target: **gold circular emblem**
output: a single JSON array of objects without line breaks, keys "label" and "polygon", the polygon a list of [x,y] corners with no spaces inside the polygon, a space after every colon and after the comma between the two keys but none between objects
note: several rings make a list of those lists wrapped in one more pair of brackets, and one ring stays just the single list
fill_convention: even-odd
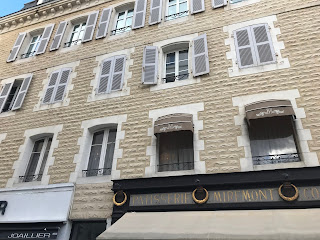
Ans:
[{"label": "gold circular emblem", "polygon": [[197,199],[195,195],[195,194],[198,189],[197,187],[193,192],[192,195],[192,197],[195,203],[199,204],[203,204],[206,203],[209,197],[209,195],[208,191],[204,188],[201,188],[205,191],[206,195],[205,198],[201,200]]},{"label": "gold circular emblem", "polygon": [[117,206],[121,206],[125,204],[127,200],[127,196],[125,192],[123,192],[124,196],[124,200],[121,202],[120,203],[116,202],[116,197],[119,192],[116,192],[113,197],[113,203]]},{"label": "gold circular emblem", "polygon": [[299,196],[299,192],[297,188],[297,187],[292,184],[290,184],[295,190],[295,195],[291,197],[287,197],[283,195],[282,190],[283,184],[279,187],[278,191],[279,195],[283,200],[288,201],[292,201],[296,200]]}]

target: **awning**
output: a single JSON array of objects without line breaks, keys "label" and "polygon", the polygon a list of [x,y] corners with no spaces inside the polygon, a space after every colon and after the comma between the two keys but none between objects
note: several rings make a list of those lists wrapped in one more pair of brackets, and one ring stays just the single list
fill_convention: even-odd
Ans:
[{"label": "awning", "polygon": [[320,218],[320,209],[288,209],[286,210],[258,210],[224,211],[174,212],[155,212],[133,213],[127,213],[97,238],[97,240],[118,239],[126,240],[127,239],[163,239],[170,240],[179,239],[206,240],[210,239],[215,240],[279,240],[287,239],[294,240],[320,240],[320,230],[319,226]]},{"label": "awning", "polygon": [[248,105],[245,106],[245,108],[246,116],[247,120],[257,119],[270,117],[283,116],[294,116],[295,114],[292,106],[290,100],[270,100],[268,101],[258,102]]},{"label": "awning", "polygon": [[177,131],[192,131],[193,133],[193,115],[191,114],[177,113],[176,114],[172,114],[160,117],[155,121],[154,130],[154,134],[165,133]]}]

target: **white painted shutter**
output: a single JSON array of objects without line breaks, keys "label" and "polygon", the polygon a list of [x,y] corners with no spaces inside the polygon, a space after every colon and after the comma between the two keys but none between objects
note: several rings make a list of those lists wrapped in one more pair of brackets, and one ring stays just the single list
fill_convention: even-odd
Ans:
[{"label": "white painted shutter", "polygon": [[162,6],[162,1],[164,0],[152,0],[151,3],[150,8],[149,25],[151,25],[156,24],[161,22]]},{"label": "white painted shutter", "polygon": [[142,84],[155,84],[157,83],[158,67],[158,50],[156,46],[146,46],[144,49],[143,60]]},{"label": "white painted shutter", "polygon": [[203,34],[193,39],[193,54],[192,59],[193,71],[193,75],[194,77],[209,73],[209,61],[207,43],[207,39],[206,34]]},{"label": "white painted shutter", "polygon": [[26,34],[24,31],[23,33],[19,33],[19,34],[11,51],[9,56],[7,60],[7,62],[10,62],[15,61],[16,58],[20,49],[25,38]]},{"label": "white painted shutter", "polygon": [[51,51],[59,49],[64,33],[67,25],[67,22],[65,21],[61,21],[59,25],[56,33],[53,40],[51,45],[50,50]]},{"label": "white painted shutter", "polygon": [[242,68],[254,66],[257,64],[253,45],[252,40],[250,27],[244,27],[246,28],[239,29],[235,31],[234,32],[235,46],[236,48],[237,60],[239,68]]},{"label": "white painted shutter", "polygon": [[114,65],[112,77],[111,91],[115,91],[123,89],[122,88],[123,83],[125,68],[126,56],[116,56],[114,59]]},{"label": "white painted shutter", "polygon": [[43,99],[43,103],[47,104],[52,102],[52,97],[54,93],[55,87],[57,83],[59,77],[60,71],[59,69],[58,71],[52,72],[50,76],[49,82],[47,87],[46,92]]},{"label": "white painted shutter", "polygon": [[251,32],[252,32],[255,51],[258,65],[261,65],[275,62],[276,58],[272,41],[269,30],[268,24],[260,24],[262,25],[257,25],[251,26]]},{"label": "white painted shutter", "polygon": [[59,79],[58,85],[56,87],[54,100],[53,100],[54,102],[61,101],[63,100],[66,89],[70,75],[71,71],[71,69],[62,69],[61,72]]},{"label": "white painted shutter", "polygon": [[146,10],[147,0],[136,0],[135,3],[134,11],[133,22],[132,29],[137,29],[143,27],[144,27],[145,21]]},{"label": "white painted shutter", "polygon": [[212,0],[212,6],[213,8],[217,8],[222,7],[227,5],[227,0]]},{"label": "white painted shutter", "polygon": [[104,9],[103,9],[100,20],[97,33],[96,35],[96,39],[98,39],[106,37],[108,29],[108,26],[109,24],[112,11],[112,8],[106,8]]},{"label": "white painted shutter", "polygon": [[193,14],[205,11],[205,4],[204,0],[191,0],[191,14]]},{"label": "white painted shutter", "polygon": [[106,93],[108,88],[109,83],[111,78],[112,72],[111,73],[113,65],[114,57],[113,57],[103,61],[101,65],[101,70],[100,74],[98,87],[96,90],[97,94],[104,93]]},{"label": "white painted shutter", "polygon": [[16,110],[20,108],[21,108],[22,105],[28,90],[30,84],[33,76],[33,74],[28,75],[23,81],[20,89],[13,106],[12,109],[12,110]]},{"label": "white painted shutter", "polygon": [[86,24],[86,27],[84,35],[82,42],[87,42],[92,40],[93,35],[96,24],[99,11],[98,11],[91,13],[88,17]]},{"label": "white painted shutter", "polygon": [[36,52],[36,55],[43,54],[45,51],[49,41],[55,24],[51,24],[47,26],[46,26],[42,35],[39,46]]},{"label": "white painted shutter", "polygon": [[11,90],[13,83],[13,82],[9,83],[6,83],[2,89],[1,93],[0,94],[0,113],[1,113],[6,102],[9,94]]}]

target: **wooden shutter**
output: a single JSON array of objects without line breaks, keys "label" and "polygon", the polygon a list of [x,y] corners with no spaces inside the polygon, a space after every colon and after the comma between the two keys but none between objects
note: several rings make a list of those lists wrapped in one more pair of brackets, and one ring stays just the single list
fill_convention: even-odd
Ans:
[{"label": "wooden shutter", "polygon": [[132,29],[137,29],[143,27],[144,27],[145,22],[145,18],[146,10],[147,0],[136,0],[134,9],[133,24]]},{"label": "wooden shutter", "polygon": [[46,26],[46,28],[45,28],[41,38],[39,46],[37,50],[36,55],[43,54],[45,51],[51,36],[54,26],[54,24],[49,24],[51,25]]},{"label": "wooden shutter", "polygon": [[23,81],[18,94],[12,108],[12,110],[16,110],[20,108],[21,108],[22,105],[25,97],[26,95],[30,84],[33,76],[33,74],[28,75]]},{"label": "wooden shutter", "polygon": [[95,11],[97,12],[94,12],[89,15],[86,23],[86,27],[84,35],[82,42],[87,42],[92,40],[93,35],[95,27],[96,24],[99,11]]},{"label": "wooden shutter", "polygon": [[205,4],[204,0],[191,0],[191,14],[200,13],[198,12],[203,12],[205,9]]},{"label": "wooden shutter", "polygon": [[60,72],[60,70],[51,73],[49,81],[44,98],[43,99],[43,103],[47,104],[52,102],[52,98],[55,88],[55,87],[57,83]]},{"label": "wooden shutter", "polygon": [[222,7],[227,5],[227,0],[212,0],[212,6],[213,8],[217,8]]},{"label": "wooden shutter", "polygon": [[104,9],[103,9],[100,20],[98,30],[96,35],[96,39],[98,39],[106,37],[108,29],[108,26],[109,24],[112,11],[112,8],[106,8]]},{"label": "wooden shutter", "polygon": [[150,8],[149,25],[151,25],[156,24],[161,22],[162,6],[162,1],[164,0],[152,0],[151,3]]},{"label": "wooden shutter", "polygon": [[64,33],[67,25],[67,22],[65,21],[61,21],[59,25],[56,33],[54,37],[53,41],[51,45],[50,50],[51,51],[59,49]]},{"label": "wooden shutter", "polygon": [[253,40],[256,56],[258,66],[259,65],[261,65],[275,62],[276,58],[272,41],[269,30],[268,24],[260,24],[262,25],[257,25],[251,26],[251,31],[253,36]]},{"label": "wooden shutter", "polygon": [[126,56],[116,56],[114,59],[114,65],[112,77],[111,91],[115,91],[123,89],[122,88],[123,82],[125,70]]},{"label": "wooden shutter", "polygon": [[63,100],[66,89],[68,82],[71,71],[71,69],[63,69],[62,68],[61,73],[59,76],[59,81],[56,87],[54,100],[53,100],[54,102],[61,101]]},{"label": "wooden shutter", "polygon": [[192,58],[193,74],[194,77],[209,73],[209,61],[207,43],[207,39],[206,34],[203,34],[193,39],[193,54]]},{"label": "wooden shutter", "polygon": [[106,93],[108,88],[109,82],[111,78],[112,72],[111,72],[112,70],[114,57],[113,57],[103,61],[101,65],[101,70],[99,80],[98,88],[96,89],[97,93],[98,94],[102,93]]},{"label": "wooden shutter", "polygon": [[6,102],[12,87],[13,83],[13,82],[9,83],[6,83],[2,89],[1,93],[0,94],[0,113],[1,113]]},{"label": "wooden shutter", "polygon": [[251,34],[250,27],[244,27],[246,28],[239,29],[235,31],[234,32],[235,46],[236,48],[237,60],[239,68],[251,67],[256,65],[256,57],[255,57]]},{"label": "wooden shutter", "polygon": [[15,61],[16,58],[20,49],[25,38],[26,34],[24,31],[23,33],[19,33],[19,34],[11,51],[9,56],[7,60],[7,62],[10,62]]},{"label": "wooden shutter", "polygon": [[155,84],[157,83],[158,67],[158,50],[156,46],[146,46],[144,49],[143,60],[142,84]]}]

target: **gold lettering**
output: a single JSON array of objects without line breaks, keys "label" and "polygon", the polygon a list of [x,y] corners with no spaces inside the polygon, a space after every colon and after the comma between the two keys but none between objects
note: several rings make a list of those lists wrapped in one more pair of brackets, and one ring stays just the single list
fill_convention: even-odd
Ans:
[{"label": "gold lettering", "polygon": [[214,192],[214,200],[217,200],[218,202],[222,202],[222,201],[221,197],[220,192]]},{"label": "gold lettering", "polygon": [[231,191],[227,191],[228,201],[228,202],[232,200],[233,198],[233,192]]},{"label": "gold lettering", "polygon": [[185,203],[187,203],[187,193],[185,193]]},{"label": "gold lettering", "polygon": [[259,193],[260,201],[262,201],[262,195],[264,199],[267,200],[268,200],[266,192],[266,190],[261,191],[263,190],[259,190]]},{"label": "gold lettering", "polygon": [[170,204],[170,197],[171,193],[168,193],[168,204]]},{"label": "gold lettering", "polygon": [[165,204],[166,202],[165,194],[161,194],[161,200],[164,201]]},{"label": "gold lettering", "polygon": [[244,200],[247,201],[251,201],[250,195],[248,191],[249,190],[242,190],[242,196],[243,202]]},{"label": "gold lettering", "polygon": [[153,200],[152,202],[153,198],[153,195],[151,193],[150,198],[150,202],[151,206],[152,204]]},{"label": "gold lettering", "polygon": [[223,191],[224,198],[224,202],[226,202],[225,193],[225,191]]},{"label": "gold lettering", "polygon": [[142,205],[144,205],[142,195],[140,195],[141,206]]},{"label": "gold lettering", "polygon": [[155,204],[159,204],[160,202],[159,198],[159,194],[155,194],[154,196]]},{"label": "gold lettering", "polygon": [[238,202],[238,197],[237,193],[239,192],[240,194],[240,192],[241,191],[237,190],[233,192],[235,192],[235,201]]},{"label": "gold lettering", "polygon": [[[258,192],[256,190],[252,190],[251,192],[251,196],[252,200],[257,201],[259,197]],[[254,198],[254,194],[252,193],[255,193],[255,197],[257,198]]]},{"label": "gold lettering", "polygon": [[148,204],[148,195],[146,193],[145,198],[145,202],[147,206]]},{"label": "gold lettering", "polygon": [[[314,199],[318,199],[319,197],[319,192],[317,188],[313,187],[311,191],[311,193]],[[317,196],[315,196],[314,191],[315,189]]]},{"label": "gold lettering", "polygon": [[270,194],[271,199],[273,202],[273,190],[275,189],[268,189]]},{"label": "gold lettering", "polygon": [[179,203],[180,195],[176,193],[174,195],[174,202],[175,204]]}]

